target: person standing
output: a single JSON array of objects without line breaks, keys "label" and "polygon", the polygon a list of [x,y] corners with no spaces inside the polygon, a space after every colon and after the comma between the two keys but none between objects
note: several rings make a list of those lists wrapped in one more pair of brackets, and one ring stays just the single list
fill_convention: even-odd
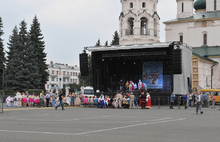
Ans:
[{"label": "person standing", "polygon": [[17,98],[17,106],[20,107],[21,107],[21,99],[22,97],[20,92],[18,90],[16,94]]},{"label": "person standing", "polygon": [[193,93],[189,94],[189,106],[192,107],[193,95]]},{"label": "person standing", "polygon": [[203,95],[201,94],[199,93],[201,92],[198,92],[195,97],[196,101],[195,104],[196,102],[196,114],[198,114],[198,109],[200,109],[200,113],[203,114],[202,107],[203,101],[203,97],[202,99]]},{"label": "person standing", "polygon": [[40,95],[40,106],[38,107],[41,107],[43,105],[44,108],[44,91],[42,91],[42,93]]},{"label": "person standing", "polygon": [[50,94],[47,90],[46,97],[46,107],[49,107],[50,95]]},{"label": "person standing", "polygon": [[57,109],[60,105],[62,106],[62,110],[66,110],[64,109],[63,98],[64,95],[62,90],[61,93],[59,96],[59,102],[60,100],[59,106],[58,104],[55,108],[56,111]]},{"label": "person standing", "polygon": [[123,90],[124,83],[122,79],[118,82],[120,89],[120,91],[124,91]]},{"label": "person standing", "polygon": [[55,107],[55,89],[52,93],[51,97],[52,101],[52,107]]},{"label": "person standing", "polygon": [[203,97],[203,105],[206,109],[207,105],[207,94],[208,93],[204,92]]},{"label": "person standing", "polygon": [[123,107],[122,106],[122,102],[123,98],[122,94],[118,92],[117,96],[118,95],[119,108]]},{"label": "person standing", "polygon": [[215,98],[214,94],[211,96],[212,100],[212,107],[210,107],[215,109],[215,104],[216,96]]},{"label": "person standing", "polygon": [[172,92],[170,102],[171,106],[170,104],[170,109],[173,109],[174,103],[175,94]]},{"label": "person standing", "polygon": [[140,109],[145,109],[146,101],[146,95],[143,91],[140,96],[139,108],[140,107],[142,108]]},{"label": "person standing", "polygon": [[185,107],[186,110],[187,108],[187,98],[188,96],[184,94],[181,96],[179,97],[183,99],[183,103]]},{"label": "person standing", "polygon": [[130,108],[129,106],[130,109],[135,107],[134,102],[134,97],[133,92],[131,92],[130,99]]},{"label": "person standing", "polygon": [[17,100],[17,95],[15,93],[14,100],[14,107],[18,107],[17,102],[18,98]]}]

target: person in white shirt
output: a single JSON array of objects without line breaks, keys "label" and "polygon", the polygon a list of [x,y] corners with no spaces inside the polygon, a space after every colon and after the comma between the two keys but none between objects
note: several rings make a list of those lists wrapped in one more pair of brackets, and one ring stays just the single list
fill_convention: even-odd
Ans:
[{"label": "person in white shirt", "polygon": [[196,114],[198,114],[198,110],[200,107],[200,113],[203,114],[202,108],[203,100],[202,95],[203,97],[202,93],[201,95],[199,91],[196,95],[195,100],[196,98],[196,103],[195,101],[196,105]]},{"label": "person in white shirt", "polygon": [[11,99],[11,95],[6,98],[7,107],[11,107],[10,101]]}]

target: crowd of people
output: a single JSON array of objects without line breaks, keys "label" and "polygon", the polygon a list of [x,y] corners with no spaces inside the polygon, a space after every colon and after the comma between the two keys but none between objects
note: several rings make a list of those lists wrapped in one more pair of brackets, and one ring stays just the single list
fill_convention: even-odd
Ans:
[{"label": "crowd of people", "polygon": [[[198,93],[191,92],[193,93],[184,94],[181,96],[179,96],[179,100],[178,100],[179,102],[177,103],[180,103],[182,98],[185,109],[187,109],[189,107],[196,107],[196,114],[198,114],[198,109],[200,109],[200,113],[203,114],[202,107],[207,108],[205,107],[210,107],[210,105],[212,109],[215,109],[215,102],[216,98],[213,93],[211,96],[210,94],[205,92],[201,94],[201,92],[196,92]],[[171,98],[170,103],[171,101],[170,109],[173,109],[175,97],[176,97],[173,92],[171,95]]]}]

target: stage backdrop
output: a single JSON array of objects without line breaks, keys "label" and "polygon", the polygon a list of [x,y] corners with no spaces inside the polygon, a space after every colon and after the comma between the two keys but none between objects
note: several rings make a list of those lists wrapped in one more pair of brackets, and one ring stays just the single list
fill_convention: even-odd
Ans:
[{"label": "stage backdrop", "polygon": [[163,61],[160,61],[156,62],[153,61],[149,62],[143,63],[143,74],[142,79],[143,83],[146,83],[148,89],[162,89],[163,87]]}]

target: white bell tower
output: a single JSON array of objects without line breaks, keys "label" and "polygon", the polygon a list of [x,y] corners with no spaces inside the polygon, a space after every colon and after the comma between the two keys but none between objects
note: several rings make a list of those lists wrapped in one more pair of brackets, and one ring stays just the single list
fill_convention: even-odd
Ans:
[{"label": "white bell tower", "polygon": [[177,4],[177,18],[185,18],[193,16],[193,4],[194,0],[176,0]]},{"label": "white bell tower", "polygon": [[119,31],[120,37],[120,45],[139,44],[152,43],[159,42],[160,36],[159,38],[160,30],[160,26],[159,22],[160,18],[157,12],[157,6],[158,0],[121,0],[122,7],[122,11],[119,17],[120,25]]}]

